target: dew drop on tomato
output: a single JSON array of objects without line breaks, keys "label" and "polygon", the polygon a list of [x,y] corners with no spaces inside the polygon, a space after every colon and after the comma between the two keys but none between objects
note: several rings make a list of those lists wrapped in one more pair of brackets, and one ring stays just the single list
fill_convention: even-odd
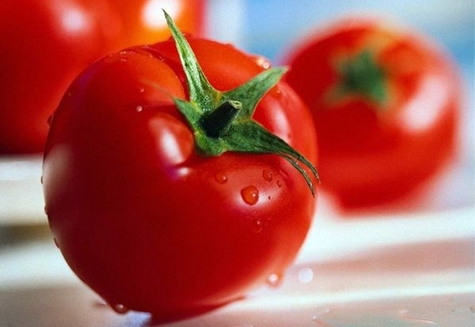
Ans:
[{"label": "dew drop on tomato", "polygon": [[244,202],[250,205],[254,205],[258,202],[259,198],[259,192],[257,188],[255,186],[251,185],[246,187],[241,190],[241,195]]},{"label": "dew drop on tomato", "polygon": [[52,115],[49,115],[47,119],[47,123],[48,127],[51,127],[53,121],[54,115],[55,114],[50,114]]},{"label": "dew drop on tomato", "polygon": [[263,170],[263,176],[264,180],[268,181],[272,181],[273,177],[273,175],[271,171],[267,170]]},{"label": "dew drop on tomato", "polygon": [[124,314],[128,312],[129,310],[128,308],[121,304],[114,304],[109,306],[117,313],[120,314]]},{"label": "dew drop on tomato", "polygon": [[218,183],[222,184],[226,183],[228,178],[227,177],[224,173],[220,172],[215,174],[215,179]]},{"label": "dew drop on tomato", "polygon": [[255,62],[260,66],[265,69],[269,69],[271,67],[271,63],[264,57],[259,56],[255,58]]},{"label": "dew drop on tomato", "polygon": [[263,222],[259,219],[253,219],[252,222],[252,226],[251,228],[254,233],[260,233],[263,229]]},{"label": "dew drop on tomato", "polygon": [[142,112],[144,108],[142,105],[137,105],[139,106],[136,106],[135,110],[138,112]]}]

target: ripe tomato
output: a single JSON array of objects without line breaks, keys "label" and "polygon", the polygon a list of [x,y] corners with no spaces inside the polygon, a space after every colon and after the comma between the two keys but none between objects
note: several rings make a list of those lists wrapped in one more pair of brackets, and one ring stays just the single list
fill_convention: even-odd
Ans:
[{"label": "ripe tomato", "polygon": [[412,31],[406,31],[377,20],[353,18],[337,22],[305,39],[303,43],[290,51],[285,61],[291,68],[285,79],[299,94],[311,109],[319,138],[319,170],[322,177],[322,187],[337,198],[343,209],[367,207],[385,203],[408,196],[438,172],[453,154],[455,146],[460,93],[460,86],[456,69],[447,55],[424,36]]},{"label": "ripe tomato", "polygon": [[134,45],[155,43],[166,39],[170,37],[170,33],[165,19],[162,14],[162,9],[165,9],[173,18],[175,22],[185,33],[189,33],[196,36],[201,36],[204,32],[204,21],[206,6],[206,0],[109,0],[111,6],[117,16],[117,23],[116,27],[117,38],[116,51]]},{"label": "ripe tomato", "polygon": [[[173,40],[127,49],[98,61],[83,72],[70,87],[54,115],[45,152],[43,178],[47,215],[57,244],[72,270],[113,307],[152,312],[157,321],[177,319],[209,310],[240,298],[271,276],[280,276],[295,257],[307,233],[315,209],[315,199],[309,189],[309,176],[296,169],[296,161],[307,162],[283,149],[279,156],[261,150],[261,139],[268,139],[268,134],[259,133],[244,140],[232,136],[242,125],[261,128],[243,116],[252,95],[264,82],[253,82],[253,87],[236,92],[238,86],[266,73],[275,73],[264,60],[243,53],[231,46],[202,39],[188,38],[206,77],[214,88],[227,92],[214,92],[202,77],[190,79],[183,69]],[[287,84],[274,80],[277,84],[259,101],[253,118],[313,162],[316,158],[316,135],[308,109]],[[198,130],[193,123],[194,113],[185,116],[186,109],[207,111],[206,117],[216,117],[203,103],[213,105],[216,100],[220,108],[239,107],[236,121],[224,128],[226,132],[204,130],[209,125],[198,119]],[[205,155],[206,146],[198,148],[205,132],[210,135],[212,150],[227,142],[239,150]],[[249,151],[240,152],[248,144],[253,144]],[[273,135],[272,140],[284,147]]]},{"label": "ripe tomato", "polygon": [[0,4],[0,70],[2,75],[0,89],[0,153],[42,152],[48,130],[47,119],[56,107],[69,84],[78,73],[98,57],[106,54],[108,15],[107,7],[102,1],[88,0],[43,1],[29,0],[4,0]]},{"label": "ripe tomato", "polygon": [[44,1],[30,0],[5,0],[0,3],[0,48],[5,49],[0,54],[0,68],[2,75],[0,90],[0,153],[31,153],[43,151],[48,130],[47,119],[57,106],[64,92],[77,74],[94,61],[108,53],[133,45],[155,42],[168,36],[164,20],[154,16],[153,12],[161,13],[160,6],[168,8],[181,26],[187,31],[199,35],[203,28],[204,1],[194,0],[189,2],[181,1],[150,0],[145,1],[71,0],[48,0]]}]

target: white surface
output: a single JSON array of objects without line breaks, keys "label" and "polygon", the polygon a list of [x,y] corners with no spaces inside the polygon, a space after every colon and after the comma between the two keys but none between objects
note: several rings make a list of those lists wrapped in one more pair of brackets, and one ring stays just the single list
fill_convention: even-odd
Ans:
[{"label": "white surface", "polygon": [[39,154],[35,156],[20,156],[0,157],[0,226],[15,225],[45,224],[47,220],[44,211],[44,202],[41,182],[42,166],[42,158]]},{"label": "white surface", "polygon": [[[299,257],[277,287],[265,286],[252,293],[249,297],[198,317],[162,325],[169,327],[290,327],[311,327],[388,326],[403,327],[422,326],[471,327],[475,325],[475,208],[468,208],[450,212],[412,216],[394,216],[378,219],[343,219],[323,216],[316,220]],[[29,327],[82,326],[138,327],[155,326],[148,314],[130,312],[125,315],[117,315],[71,273],[47,232],[45,237],[32,242],[5,244],[0,249],[0,325]]]}]

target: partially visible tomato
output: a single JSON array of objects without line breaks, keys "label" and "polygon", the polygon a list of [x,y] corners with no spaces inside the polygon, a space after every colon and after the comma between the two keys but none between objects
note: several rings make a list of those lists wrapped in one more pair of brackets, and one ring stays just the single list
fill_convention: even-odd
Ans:
[{"label": "partially visible tomato", "polygon": [[117,20],[119,23],[116,27],[117,36],[116,51],[130,46],[144,44],[150,44],[165,40],[171,36],[165,19],[164,19],[162,9],[166,10],[184,33],[196,36],[201,36],[204,34],[205,22],[206,0],[109,0],[111,6],[117,16]]},{"label": "partially visible tomato", "polygon": [[425,36],[414,31],[401,29],[382,21],[355,17],[337,22],[305,39],[302,44],[290,50],[285,61],[291,68],[285,79],[299,94],[311,109],[319,140],[319,168],[322,178],[322,187],[338,199],[343,208],[361,208],[385,203],[408,196],[438,173],[453,155],[456,148],[460,95],[460,85],[457,69],[448,55]]},{"label": "partially visible tomato", "polygon": [[180,0],[147,0],[133,1],[119,0],[115,1],[103,0],[4,0],[0,2],[0,65],[1,76],[0,87],[0,154],[29,153],[43,152],[48,129],[47,120],[58,104],[66,89],[72,81],[85,67],[106,54],[130,46],[147,43],[154,43],[169,36],[162,14],[161,7],[168,9],[181,27],[190,33],[198,35],[202,33],[205,5],[205,0],[184,1]]},{"label": "partially visible tomato", "polygon": [[[191,73],[185,74],[173,40],[126,49],[97,61],[80,75],[68,90],[53,117],[44,158],[43,180],[47,215],[57,244],[73,271],[118,311],[128,309],[151,312],[157,321],[173,320],[200,313],[240,298],[269,278],[275,283],[295,257],[308,231],[315,210],[315,200],[310,175],[302,172],[313,166],[288,146],[293,147],[312,162],[316,161],[316,136],[308,109],[288,85],[277,80],[283,70],[269,68],[263,59],[247,55],[229,45],[188,37],[206,78],[198,74],[192,57],[188,52],[186,67]],[[253,120],[247,116],[256,108]]]},{"label": "partially visible tomato", "polygon": [[58,104],[62,95],[75,76],[89,64],[107,52],[109,15],[108,6],[101,0],[60,0],[56,1],[18,0],[2,0],[0,4],[0,67],[1,74],[0,85],[0,153],[22,153],[43,151],[48,130],[47,119]]}]

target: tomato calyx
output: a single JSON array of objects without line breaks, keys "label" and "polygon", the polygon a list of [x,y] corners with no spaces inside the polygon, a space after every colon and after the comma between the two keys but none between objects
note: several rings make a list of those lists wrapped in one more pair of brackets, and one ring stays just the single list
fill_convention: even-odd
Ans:
[{"label": "tomato calyx", "polygon": [[202,117],[201,122],[201,126],[205,132],[207,136],[215,138],[221,137],[226,134],[229,130],[234,119],[242,108],[242,102],[229,100],[222,103],[219,107],[212,111]]},{"label": "tomato calyx", "polygon": [[176,98],[174,100],[176,106],[184,116],[193,131],[195,139],[195,145],[199,153],[205,156],[218,156],[226,152],[240,152],[252,154],[276,154],[288,161],[304,178],[313,195],[315,195],[315,186],[310,174],[318,183],[319,179],[318,172],[312,163],[283,140],[266,129],[252,118],[254,112],[260,100],[272,87],[276,85],[286,71],[286,68],[270,68],[257,75],[245,83],[231,90],[223,92],[216,90],[209,82],[203,72],[188,42],[168,14],[164,11],[165,17],[176,45],[178,52],[187,80],[189,95],[189,101]]},{"label": "tomato calyx", "polygon": [[337,63],[336,68],[340,79],[338,84],[330,90],[329,95],[330,99],[337,100],[353,95],[358,95],[376,104],[378,108],[384,108],[388,101],[389,94],[386,83],[387,75],[386,71],[376,62],[376,54],[370,50],[366,49],[348,58],[346,58]]}]

